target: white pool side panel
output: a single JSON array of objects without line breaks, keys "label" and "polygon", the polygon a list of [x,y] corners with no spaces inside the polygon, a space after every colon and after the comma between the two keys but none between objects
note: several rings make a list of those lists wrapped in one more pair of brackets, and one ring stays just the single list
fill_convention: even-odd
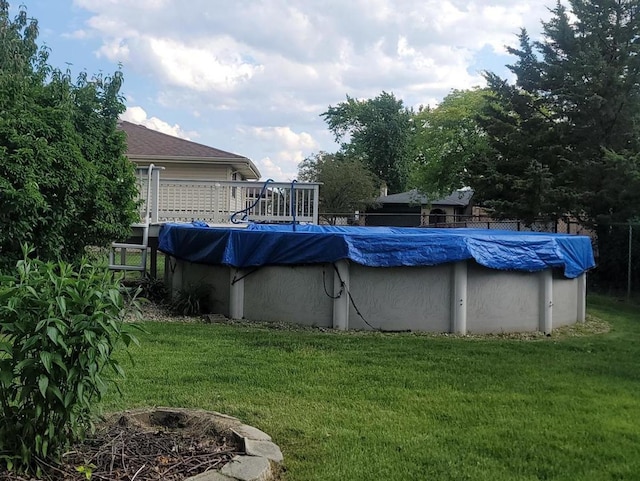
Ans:
[{"label": "white pool side panel", "polygon": [[551,271],[533,272],[503,271],[485,268],[472,261],[421,267],[366,267],[343,260],[333,264],[318,264],[294,266],[265,266],[255,270],[197,264],[170,258],[167,263],[166,276],[172,292],[200,284],[210,285],[215,312],[234,318],[244,318],[259,321],[282,321],[338,329],[379,329],[393,331],[404,330],[434,332],[471,333],[488,333],[541,331],[549,333],[556,327],[585,321],[586,273],[576,279],[566,279],[561,272]]}]

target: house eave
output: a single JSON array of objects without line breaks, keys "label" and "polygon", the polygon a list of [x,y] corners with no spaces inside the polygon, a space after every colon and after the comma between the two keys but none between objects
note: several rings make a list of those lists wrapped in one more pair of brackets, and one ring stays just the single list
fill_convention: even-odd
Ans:
[{"label": "house eave", "polygon": [[249,159],[245,157],[214,157],[173,156],[137,155],[127,154],[127,157],[134,162],[147,162],[151,163],[155,162],[176,163],[209,164],[229,164],[247,179],[260,179],[261,175],[256,165]]}]

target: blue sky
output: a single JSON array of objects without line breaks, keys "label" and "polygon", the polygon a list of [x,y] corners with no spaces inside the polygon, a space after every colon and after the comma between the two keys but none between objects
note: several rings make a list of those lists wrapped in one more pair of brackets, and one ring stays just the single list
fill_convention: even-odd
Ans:
[{"label": "blue sky", "polygon": [[[39,20],[41,42],[51,49],[50,63],[59,68],[69,67],[74,75],[81,72],[110,74],[121,65],[125,80],[123,91],[127,106],[126,119],[168,133],[249,157],[256,163],[265,179],[290,180],[296,177],[298,163],[311,153],[338,149],[319,114],[349,96],[370,99],[383,91],[392,92],[409,106],[435,105],[453,88],[467,88],[482,84],[481,70],[491,70],[507,76],[504,66],[514,60],[505,54],[504,46],[516,44],[516,33],[525,26],[534,38],[540,33],[540,20],[549,18],[548,7],[556,1],[526,0],[359,0],[192,0],[188,3],[175,0],[22,0],[29,15]],[[13,10],[21,3],[12,2]]]}]

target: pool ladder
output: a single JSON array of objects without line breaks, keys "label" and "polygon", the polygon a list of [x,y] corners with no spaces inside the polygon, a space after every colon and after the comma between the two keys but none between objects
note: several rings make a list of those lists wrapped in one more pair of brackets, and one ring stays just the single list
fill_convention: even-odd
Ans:
[{"label": "pool ladder", "polygon": [[[136,271],[141,272],[143,276],[146,272],[147,260],[148,243],[150,220],[151,181],[154,165],[150,164],[148,168],[147,183],[147,194],[145,204],[146,204],[144,222],[132,224],[131,228],[142,228],[142,243],[138,244],[132,243],[123,243],[113,242],[110,247],[109,254],[109,269],[117,271]],[[128,265],[126,262],[126,252],[129,250],[139,250],[141,254],[140,263],[135,265]],[[116,253],[117,249],[121,251],[120,263],[116,262]]]}]

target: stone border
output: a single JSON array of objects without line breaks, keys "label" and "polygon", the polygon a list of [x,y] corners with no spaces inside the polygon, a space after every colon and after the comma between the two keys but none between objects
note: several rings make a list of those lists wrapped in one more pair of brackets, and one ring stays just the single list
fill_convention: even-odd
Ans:
[{"label": "stone border", "polygon": [[216,412],[194,409],[165,407],[135,409],[108,415],[106,421],[119,419],[124,415],[131,422],[144,427],[149,427],[159,424],[158,419],[174,419],[177,424],[187,422],[192,424],[201,425],[203,429],[212,429],[219,433],[226,433],[232,435],[244,449],[245,454],[236,456],[228,463],[219,470],[211,470],[185,479],[184,481],[270,481],[274,480],[278,470],[274,469],[283,462],[283,456],[279,447],[274,443],[269,435],[258,429],[243,423],[237,418]]}]

